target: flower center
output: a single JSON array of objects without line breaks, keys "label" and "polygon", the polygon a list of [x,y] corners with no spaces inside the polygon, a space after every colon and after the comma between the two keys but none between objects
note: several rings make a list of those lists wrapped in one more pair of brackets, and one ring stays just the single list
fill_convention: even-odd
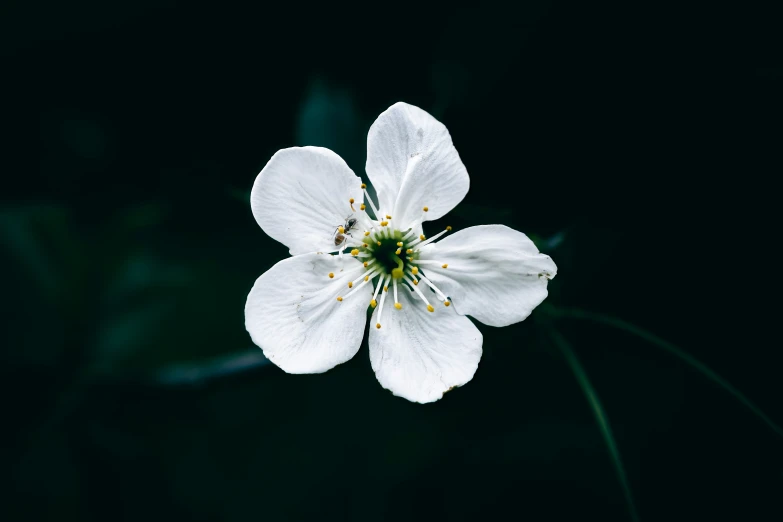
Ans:
[{"label": "flower center", "polygon": [[[363,263],[352,269],[358,277],[347,284],[349,291],[344,295],[339,295],[335,298],[339,303],[350,297],[366,284],[376,284],[373,297],[369,304],[374,308],[378,307],[376,328],[381,328],[381,319],[387,294],[391,291],[394,299],[394,308],[399,311],[403,306],[398,300],[398,284],[408,286],[422,302],[428,312],[434,312],[435,308],[430,303],[427,297],[439,299],[446,306],[450,306],[450,300],[426,276],[422,271],[422,266],[438,266],[445,270],[449,264],[438,261],[419,259],[419,252],[422,247],[437,239],[451,230],[450,226],[441,232],[428,239],[423,235],[416,236],[414,231],[423,221],[428,208],[424,206],[422,217],[406,229],[394,229],[392,216],[379,212],[365,190],[365,195],[376,217],[374,220],[367,214],[365,205],[361,204],[358,212],[346,222],[346,226],[339,226],[335,236],[335,244],[340,246],[339,253],[341,257],[345,248],[351,248],[351,255],[358,258]],[[429,289],[422,290],[419,285],[423,280]],[[349,203],[352,211],[356,212],[352,198]],[[330,273],[328,278],[333,278],[334,274]]]}]

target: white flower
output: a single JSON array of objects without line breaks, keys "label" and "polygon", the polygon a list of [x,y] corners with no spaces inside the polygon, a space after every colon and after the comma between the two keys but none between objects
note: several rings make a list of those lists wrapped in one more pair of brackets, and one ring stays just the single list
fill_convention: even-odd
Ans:
[{"label": "white flower", "polygon": [[259,225],[268,235],[289,247],[292,257],[279,262],[256,280],[247,300],[245,311],[246,329],[271,361],[288,373],[321,373],[355,356],[363,338],[368,306],[373,308],[369,338],[371,364],[381,385],[408,400],[425,403],[440,399],[444,392],[471,381],[482,353],[482,335],[466,314],[490,326],[505,326],[524,320],[547,295],[547,281],[556,275],[556,265],[523,234],[502,225],[477,226],[456,232],[436,243],[451,227],[427,239],[422,233],[422,222],[443,217],[466,196],[470,179],[445,126],[417,107],[398,102],[380,115],[368,131],[366,172],[378,195],[378,206],[371,200],[365,186],[340,157],[328,149],[313,147],[280,149],[257,176],[251,195],[252,212]]}]

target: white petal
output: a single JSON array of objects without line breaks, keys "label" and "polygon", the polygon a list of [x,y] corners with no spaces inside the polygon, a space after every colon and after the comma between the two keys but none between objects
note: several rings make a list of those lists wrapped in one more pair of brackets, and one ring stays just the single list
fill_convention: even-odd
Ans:
[{"label": "white petal", "polygon": [[381,213],[390,213],[397,224],[404,228],[422,216],[422,208],[427,206],[426,220],[438,219],[447,213],[463,199],[469,189],[469,176],[453,144],[446,127],[420,108],[400,102],[392,106],[381,114],[370,128],[368,136],[366,171],[378,195]]},{"label": "white petal", "polygon": [[442,292],[453,299],[453,303],[459,313],[469,315],[489,326],[506,326],[523,320],[547,297],[547,282],[556,275],[557,267],[550,257],[540,253],[531,240],[522,233],[502,225],[487,225],[468,228],[457,232],[436,243],[424,246],[419,259],[425,260],[429,259],[448,264],[448,268],[444,269],[439,265],[422,265],[423,272]]},{"label": "white petal", "polygon": [[[391,287],[387,296],[382,317],[378,318],[379,307],[375,309],[371,322],[369,340],[371,364],[381,385],[396,395],[415,402],[426,403],[438,400],[453,387],[464,385],[472,379],[482,354],[482,334],[468,318],[457,314],[452,307],[446,307],[437,302],[432,303],[436,306],[434,313],[427,312],[425,304],[404,285],[397,289],[402,309],[394,309]],[[375,326],[379,321],[383,325],[379,330]]]},{"label": "white petal", "polygon": [[346,218],[355,212],[351,209],[350,198],[354,199],[354,209],[358,210],[363,200],[361,181],[338,155],[328,149],[317,147],[294,147],[280,150],[272,157],[256,178],[251,194],[251,207],[256,221],[269,236],[286,245],[292,255],[318,251],[330,252],[335,251],[334,234],[337,227],[345,224]]},{"label": "white petal", "polygon": [[[349,291],[347,283],[359,277],[363,271],[354,269],[362,265],[350,256],[343,256],[345,271],[341,272],[341,263],[337,257],[327,254],[311,253],[292,257],[279,262],[258,278],[248,296],[245,311],[245,325],[255,344],[262,348],[265,356],[288,373],[321,373],[352,358],[359,349],[363,336],[368,304],[371,298],[371,284],[359,289],[360,295],[352,295],[341,302],[336,301],[337,296],[345,296]],[[335,275],[333,279],[328,278],[330,272]]]}]

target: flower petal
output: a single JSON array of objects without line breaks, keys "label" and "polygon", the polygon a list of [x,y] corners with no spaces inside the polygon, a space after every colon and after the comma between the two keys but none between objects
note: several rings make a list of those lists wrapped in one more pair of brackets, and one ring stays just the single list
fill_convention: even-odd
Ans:
[{"label": "flower petal", "polygon": [[251,205],[254,217],[263,230],[270,236],[288,247],[292,255],[318,251],[329,252],[335,251],[334,236],[337,227],[344,224],[353,211],[349,199],[354,198],[354,207],[357,211],[363,200],[361,181],[337,154],[328,149],[317,147],[295,147],[280,150],[272,157],[256,178],[251,194]]},{"label": "flower petal", "polygon": [[[420,260],[437,260],[437,264],[422,264],[423,273],[445,294],[453,299],[454,306],[460,314],[470,315],[485,324],[492,326],[506,326],[523,320],[547,297],[547,282],[556,275],[557,267],[550,257],[540,253],[531,240],[522,233],[502,225],[487,225],[468,228],[457,232],[436,243],[429,244],[422,248]],[[440,263],[448,263],[448,269],[441,268]]]},{"label": "flower petal", "polygon": [[[311,253],[286,259],[278,263],[258,278],[248,296],[245,311],[245,325],[255,344],[262,348],[265,356],[288,373],[321,373],[351,359],[359,349],[363,337],[367,306],[371,297],[371,284],[356,289],[362,295],[352,295],[341,302],[336,301],[337,296],[345,296],[349,291],[347,283],[361,276],[361,263],[351,257],[343,257],[345,271],[341,271],[341,262],[335,255]],[[328,276],[333,272],[334,278]]]},{"label": "flower petal", "polygon": [[424,220],[435,220],[446,214],[463,199],[469,189],[469,176],[456,150],[446,127],[420,108],[400,102],[392,106],[381,114],[370,128],[368,136],[366,171],[378,195],[381,213],[390,213],[401,229],[423,216],[423,207],[429,207]]},{"label": "flower petal", "polygon": [[[378,319],[379,307],[374,311],[370,329],[369,342],[371,364],[381,385],[396,395],[415,402],[425,403],[439,400],[447,390],[466,384],[472,379],[482,354],[483,335],[468,318],[457,314],[452,307],[438,306],[433,314],[428,312],[423,302],[404,285],[400,286],[398,293],[402,308],[398,311],[391,302],[384,309],[382,317]],[[390,288],[386,300],[393,300]],[[377,322],[383,323],[379,330],[375,326]]]}]

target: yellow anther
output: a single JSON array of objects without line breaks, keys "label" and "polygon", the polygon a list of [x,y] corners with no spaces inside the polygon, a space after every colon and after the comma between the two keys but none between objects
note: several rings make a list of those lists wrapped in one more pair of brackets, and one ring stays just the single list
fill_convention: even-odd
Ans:
[{"label": "yellow anther", "polygon": [[411,262],[414,260],[413,257],[409,257],[411,256],[407,257],[408,261],[412,261]]},{"label": "yellow anther", "polygon": [[407,249],[406,252],[406,254],[411,254],[413,251],[413,249]]},{"label": "yellow anther", "polygon": [[443,264],[442,267],[443,268],[445,269],[448,268],[448,264]]},{"label": "yellow anther", "polygon": [[386,285],[384,285],[383,290],[385,292],[389,291],[388,290],[388,286]]},{"label": "yellow anther", "polygon": [[451,231],[452,229],[452,227],[451,226],[447,226],[446,229],[447,231]]},{"label": "yellow anther", "polygon": [[360,206],[360,210],[365,210],[366,208],[365,204],[361,204]]},{"label": "yellow anther", "polygon": [[450,306],[451,302],[450,304],[450,301],[446,300],[445,299],[444,304],[446,307]]},{"label": "yellow anther", "polygon": [[334,278],[334,273],[329,272],[331,273],[328,274],[329,278]]},{"label": "yellow anther", "polygon": [[353,282],[348,282],[348,288],[352,288],[353,284]]},{"label": "yellow anther", "polygon": [[426,239],[425,235],[421,234],[419,237],[421,241],[424,241]]},{"label": "yellow anther", "polygon": [[423,209],[424,212],[428,212],[428,210],[429,210],[427,206],[424,206]]},{"label": "yellow anther", "polygon": [[365,237],[370,235],[370,232],[369,231],[365,231],[364,234]]},{"label": "yellow anther", "polygon": [[395,252],[396,255],[400,255],[401,253],[401,248],[398,248]]},{"label": "yellow anther", "polygon": [[368,262],[364,262],[363,265],[365,267],[369,266],[368,265]]},{"label": "yellow anther", "polygon": [[411,270],[414,275],[417,275],[419,271],[418,267],[413,267],[412,270]]},{"label": "yellow anther", "polygon": [[374,308],[377,306],[377,301],[374,299],[373,298],[370,302],[371,307]]},{"label": "yellow anther", "polygon": [[338,231],[340,234],[344,234],[345,232],[345,230],[343,226],[338,226]]},{"label": "yellow anther", "polygon": [[397,310],[400,310],[402,307],[401,303],[397,302],[394,305]]},{"label": "yellow anther", "polygon": [[384,227],[388,225],[388,221],[383,221],[379,224]]},{"label": "yellow anther", "polygon": [[428,304],[427,306],[427,310],[430,312],[434,312],[434,308],[433,306]]},{"label": "yellow anther", "polygon": [[381,324],[379,323],[377,323],[376,326],[377,329],[380,329],[381,328]]},{"label": "yellow anther", "polygon": [[416,279],[414,279],[413,282],[414,285],[418,285],[419,281]]},{"label": "yellow anther", "polygon": [[369,280],[369,276],[365,276],[364,279],[364,281],[368,281]]},{"label": "yellow anther", "polygon": [[362,183],[361,186],[362,189],[366,189],[366,184]]},{"label": "yellow anther", "polygon": [[400,247],[404,246],[403,245],[403,242],[399,241],[401,242],[397,242],[397,246]]},{"label": "yellow anther", "polygon": [[353,256],[357,256],[359,253],[359,249],[355,249],[357,248],[351,250],[351,255]]},{"label": "yellow anther", "polygon": [[377,241],[377,246],[381,246],[381,242],[379,241]]},{"label": "yellow anther", "polygon": [[343,299],[342,297],[338,296],[337,299],[337,301],[341,302]]},{"label": "yellow anther", "polygon": [[355,198],[350,198],[349,201],[350,204],[353,204],[355,200],[353,199]]},{"label": "yellow anther", "polygon": [[390,220],[391,218],[392,220],[392,216],[391,216],[387,214],[386,217],[386,219]]}]

